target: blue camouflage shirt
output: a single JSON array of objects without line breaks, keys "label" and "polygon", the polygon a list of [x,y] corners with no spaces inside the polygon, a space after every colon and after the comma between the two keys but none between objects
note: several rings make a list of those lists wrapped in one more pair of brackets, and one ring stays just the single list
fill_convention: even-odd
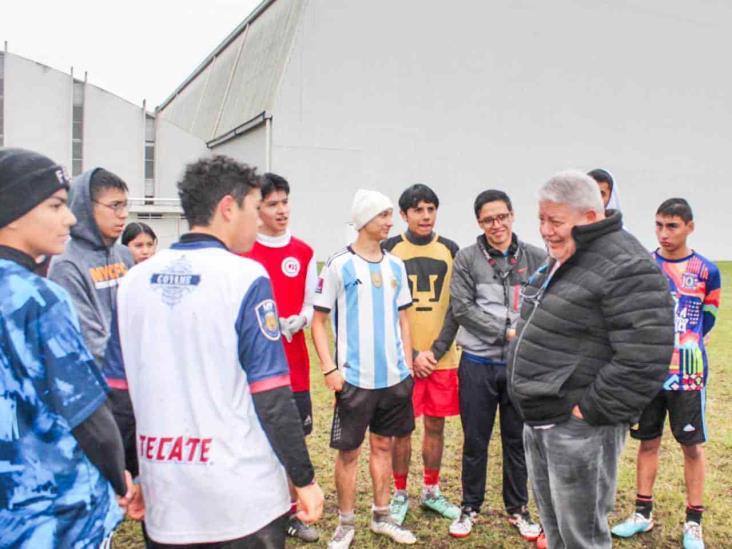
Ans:
[{"label": "blue camouflage shirt", "polygon": [[111,485],[85,455],[71,432],[102,405],[106,398],[106,385],[83,341],[77,319],[65,291],[55,284],[36,275],[22,261],[7,259],[14,255],[28,257],[4,248],[0,258],[0,547],[53,548],[96,548],[122,519]]}]

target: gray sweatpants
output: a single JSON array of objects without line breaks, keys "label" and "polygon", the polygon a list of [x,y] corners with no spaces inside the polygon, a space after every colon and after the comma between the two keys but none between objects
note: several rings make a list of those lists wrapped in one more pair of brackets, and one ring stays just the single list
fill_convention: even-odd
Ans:
[{"label": "gray sweatpants", "polygon": [[525,425],[523,432],[528,474],[547,540],[549,549],[609,549],[613,546],[607,517],[614,507],[618,461],[623,448],[628,429],[628,425],[593,426],[573,416],[569,420],[548,429],[538,429]]}]

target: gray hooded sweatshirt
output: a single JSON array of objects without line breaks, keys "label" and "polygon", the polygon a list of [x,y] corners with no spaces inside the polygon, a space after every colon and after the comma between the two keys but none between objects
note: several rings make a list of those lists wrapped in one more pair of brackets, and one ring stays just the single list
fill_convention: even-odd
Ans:
[{"label": "gray hooded sweatshirt", "polygon": [[70,208],[78,221],[71,229],[71,240],[67,243],[64,253],[53,258],[50,267],[48,277],[68,291],[79,317],[81,332],[100,370],[104,363],[104,355],[109,335],[112,313],[116,303],[116,296],[119,279],[135,264],[127,247],[116,243],[111,246],[106,245],[94,218],[90,192],[90,181],[95,169],[81,174],[72,181],[70,192]]}]

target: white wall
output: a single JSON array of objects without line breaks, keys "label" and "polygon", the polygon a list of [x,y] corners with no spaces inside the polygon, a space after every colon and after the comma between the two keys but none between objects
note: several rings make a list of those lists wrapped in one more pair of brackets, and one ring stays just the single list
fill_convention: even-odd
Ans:
[{"label": "white wall", "polygon": [[39,63],[11,54],[5,54],[4,94],[5,113],[4,144],[8,147],[18,147],[33,150],[45,155],[67,168],[71,174],[72,93],[72,78],[68,75]]},{"label": "white wall", "polygon": [[137,106],[95,86],[87,84],[85,88],[83,149],[83,171],[99,166],[120,176],[129,186],[131,197],[142,197],[144,193],[144,112],[141,106]]},{"label": "white wall", "polygon": [[697,214],[697,231],[692,244],[709,257],[732,259],[732,216],[727,215],[732,196],[727,174],[732,122],[732,71],[723,70],[732,44],[725,22],[732,18],[732,4],[715,0],[694,9],[681,0],[624,0],[616,2],[540,1],[460,2],[309,0],[274,107],[272,170],[289,178],[293,188],[293,231],[314,245],[320,259],[342,245],[342,223],[348,219],[353,192],[360,186],[378,188],[396,200],[404,187],[417,181],[431,185],[441,197],[439,231],[465,245],[479,232],[472,213],[473,198],[483,189],[493,187],[507,190],[515,202],[518,235],[538,243],[535,189],[559,169],[607,167],[619,181],[628,227],[649,247],[654,246],[653,215],[661,200],[676,195],[688,197]]},{"label": "white wall", "polygon": [[246,133],[228,141],[211,150],[212,154],[220,154],[230,156],[257,168],[259,173],[266,173],[266,132],[265,125],[263,124]]},{"label": "white wall", "polygon": [[204,141],[162,118],[157,117],[156,124],[156,197],[165,198],[178,198],[176,185],[183,172],[186,164],[194,161],[203,156],[207,156],[211,154]]}]

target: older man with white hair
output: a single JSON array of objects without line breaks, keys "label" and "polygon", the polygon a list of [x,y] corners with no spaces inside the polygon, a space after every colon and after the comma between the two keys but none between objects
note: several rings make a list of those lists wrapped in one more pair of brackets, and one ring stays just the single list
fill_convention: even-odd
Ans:
[{"label": "older man with white hair", "polygon": [[674,344],[673,303],[668,294],[666,281],[641,243],[622,228],[622,215],[614,210],[605,211],[596,182],[581,172],[568,171],[555,175],[538,190],[540,229],[551,259],[531,277],[522,294],[521,317],[508,365],[511,398],[525,420],[524,439],[528,469],[549,548],[554,549],[586,547],[611,548],[612,542],[607,518],[614,505],[617,465],[629,427],[661,387]]}]

